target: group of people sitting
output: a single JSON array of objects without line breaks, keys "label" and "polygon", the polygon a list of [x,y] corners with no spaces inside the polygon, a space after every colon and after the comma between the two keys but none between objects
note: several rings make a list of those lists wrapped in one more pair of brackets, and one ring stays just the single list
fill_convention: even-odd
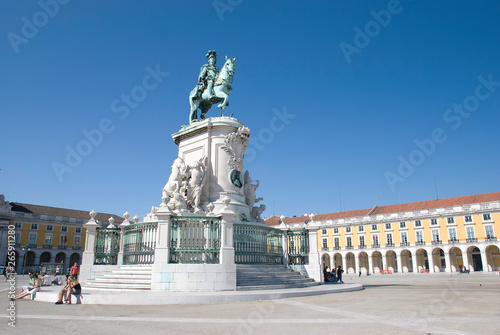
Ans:
[{"label": "group of people sitting", "polygon": [[[41,286],[45,285],[57,284],[54,281],[50,282],[50,278],[48,282],[44,280],[49,277],[44,273],[39,277],[39,275],[35,273],[29,273],[29,284],[25,286],[22,286],[22,292],[15,296],[10,298],[11,301],[14,301],[29,296],[33,299],[35,298],[37,292],[40,291]],[[66,284],[63,288],[58,295],[58,301],[54,304],[71,304],[71,295],[80,296],[81,294],[81,286],[77,279],[77,275],[71,275],[67,274],[66,277]],[[59,280],[60,283],[60,280],[59,276],[56,276]]]},{"label": "group of people sitting", "polygon": [[338,283],[336,282],[344,283],[342,280],[342,273],[344,272],[341,267],[340,264],[337,269],[333,268],[331,272],[329,271],[328,267],[325,267],[323,271],[324,278],[324,282],[333,282]]}]

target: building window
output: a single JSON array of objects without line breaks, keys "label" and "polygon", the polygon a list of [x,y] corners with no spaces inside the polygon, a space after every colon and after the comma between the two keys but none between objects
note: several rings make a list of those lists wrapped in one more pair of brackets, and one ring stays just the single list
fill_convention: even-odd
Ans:
[{"label": "building window", "polygon": [[44,246],[52,246],[52,236],[51,234],[47,234],[45,235]]},{"label": "building window", "polygon": [[376,233],[375,236],[374,234],[372,238],[373,240],[373,244],[374,246],[378,246],[379,244],[378,236]]},{"label": "building window", "polygon": [[61,229],[62,232],[67,232],[67,226],[62,226]]},{"label": "building window", "polygon": [[327,239],[325,238],[322,240],[323,244],[323,249],[328,249]]},{"label": "building window", "polygon": [[422,243],[424,242],[423,237],[423,232],[421,231],[416,231],[416,240],[418,243]]},{"label": "building window", "polygon": [[391,245],[393,244],[392,233],[387,233],[389,234],[386,234],[387,245]]},{"label": "building window", "polygon": [[[75,228],[75,233],[81,233],[81,229],[82,228],[79,227]],[[325,233],[326,235],[326,231],[325,229]]]},{"label": "building window", "polygon": [[36,244],[36,242],[37,234],[31,233],[33,234],[29,234],[29,240],[28,244],[31,246],[37,245]]},{"label": "building window", "polygon": [[406,222],[400,222],[400,228],[406,228]]},{"label": "building window", "polygon": [[66,235],[62,235],[61,234],[60,239],[59,245],[62,246],[66,246],[67,242],[67,237]]},{"label": "building window", "polygon": [[359,236],[359,241],[360,247],[364,247],[365,245],[365,237],[366,236],[363,235]]},{"label": "building window", "polygon": [[79,236],[75,236],[74,241],[74,248],[79,249],[80,247],[80,238]]},{"label": "building window", "polygon": [[408,242],[407,234],[408,233],[404,232],[402,233],[401,234],[401,244],[406,245]]},{"label": "building window", "polygon": [[434,242],[438,242],[440,241],[439,236],[439,230],[435,229],[433,230],[432,231],[432,241]]},{"label": "building window", "polygon": [[346,241],[347,243],[347,247],[350,247],[348,248],[352,247],[352,238],[349,236]]},{"label": "building window", "polygon": [[338,228],[334,228],[334,234],[338,234],[339,233],[339,229]]},{"label": "building window", "polygon": [[22,223],[20,222],[15,222],[15,229],[20,229],[22,227]]},{"label": "building window", "polygon": [[386,229],[391,229],[392,228],[391,223],[386,223],[385,226]]},{"label": "building window", "polygon": [[33,230],[37,230],[38,228],[38,224],[31,224],[31,228],[29,229]]},{"label": "building window", "polygon": [[415,227],[421,227],[422,225],[421,220],[417,220],[416,222],[415,220]]},{"label": "building window", "polygon": [[336,249],[340,248],[339,237],[335,237],[334,240],[335,247]]},{"label": "building window", "polygon": [[373,224],[371,230],[373,231],[377,231],[377,229],[378,229],[376,224]]},{"label": "building window", "polygon": [[53,225],[47,225],[46,228],[47,231],[52,231],[53,229]]},{"label": "building window", "polygon": [[487,226],[485,226],[485,234],[487,239],[495,237],[494,233],[493,226],[489,225]]},{"label": "building window", "polygon": [[351,233],[351,227],[346,227],[346,233]]},{"label": "building window", "polygon": [[437,219],[431,219],[431,225],[437,225],[438,223]]},{"label": "building window", "polygon": [[451,224],[455,223],[454,218],[455,217],[448,217],[447,219],[447,223],[450,224]]},{"label": "building window", "polygon": [[359,226],[358,229],[359,232],[364,232],[364,226]]},{"label": "building window", "polygon": [[447,231],[449,232],[449,240],[452,241],[457,241],[457,237],[456,230],[455,228],[451,228]]},{"label": "building window", "polygon": [[474,222],[472,220],[472,216],[465,216],[465,222]]},{"label": "building window", "polygon": [[327,230],[326,229],[322,229],[322,235],[327,235]]},{"label": "building window", "polygon": [[20,244],[20,233],[15,233],[15,245],[19,246]]},{"label": "building window", "polygon": [[475,234],[474,227],[466,227],[467,240],[468,239],[473,239],[475,238]]},{"label": "building window", "polygon": [[489,214],[483,214],[483,221],[491,221],[491,215]]}]

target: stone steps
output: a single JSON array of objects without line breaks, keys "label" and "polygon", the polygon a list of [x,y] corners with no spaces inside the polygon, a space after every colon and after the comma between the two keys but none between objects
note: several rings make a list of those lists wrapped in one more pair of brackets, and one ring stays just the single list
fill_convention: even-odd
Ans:
[{"label": "stone steps", "polygon": [[237,265],[237,283],[236,283],[238,291],[254,290],[268,290],[294,288],[301,288],[319,285],[314,280],[293,270],[280,265]]},{"label": "stone steps", "polygon": [[139,265],[133,266],[129,265],[125,265],[109,271],[96,274],[94,279],[88,280],[86,286],[90,288],[102,289],[133,290],[151,290],[152,266],[144,265]]}]

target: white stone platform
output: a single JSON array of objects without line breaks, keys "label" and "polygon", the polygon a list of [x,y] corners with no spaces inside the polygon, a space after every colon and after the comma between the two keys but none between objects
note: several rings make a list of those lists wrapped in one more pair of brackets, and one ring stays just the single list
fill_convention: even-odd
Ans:
[{"label": "white stone platform", "polygon": [[[364,285],[358,284],[337,284],[328,283],[311,287],[292,289],[249,291],[230,291],[208,292],[175,292],[153,291],[120,290],[98,289],[82,288],[82,304],[117,305],[159,305],[182,304],[214,303],[244,301],[271,300],[296,297],[301,297],[362,290]],[[35,300],[53,303],[57,300],[57,295],[63,286],[43,286],[41,291],[37,293]],[[76,303],[76,299],[72,296],[72,303]]]}]

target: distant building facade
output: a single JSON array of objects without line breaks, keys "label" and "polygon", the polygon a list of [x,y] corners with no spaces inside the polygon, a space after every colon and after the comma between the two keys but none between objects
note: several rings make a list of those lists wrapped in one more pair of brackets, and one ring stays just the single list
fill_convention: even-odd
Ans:
[{"label": "distant building facade", "polygon": [[[463,269],[471,271],[498,271],[500,266],[500,244],[497,239],[497,235],[500,231],[500,192],[385,206],[377,206],[367,209],[325,214],[316,214],[313,218],[315,225],[319,227],[317,234],[318,251],[322,268],[326,267],[330,268],[340,266],[348,273],[410,273],[457,272]],[[310,216],[285,218],[285,224],[292,229],[304,227],[312,220]],[[272,217],[265,221],[270,227],[281,223],[280,217]]]},{"label": "distant building facade", "polygon": [[[76,210],[5,201],[4,195],[0,195],[0,265],[7,265],[7,258],[8,246],[14,241],[16,261],[16,272],[21,273],[29,271],[37,271],[43,264],[52,263],[61,264],[60,269],[61,273],[65,273],[75,262],[80,265],[85,243],[85,229],[82,225],[90,219],[88,211]],[[96,218],[105,224],[112,215],[117,221],[120,216],[107,214],[98,214]],[[9,241],[9,234],[15,237]]]}]

